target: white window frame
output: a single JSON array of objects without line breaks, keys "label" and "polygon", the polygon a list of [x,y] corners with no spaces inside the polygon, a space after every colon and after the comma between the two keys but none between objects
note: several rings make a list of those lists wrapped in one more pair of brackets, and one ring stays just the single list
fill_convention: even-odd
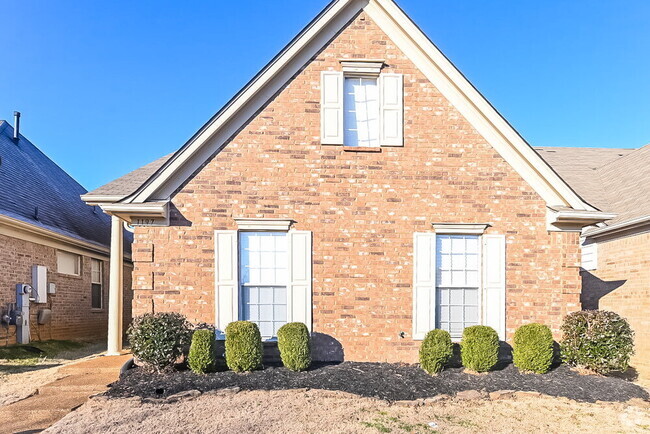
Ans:
[{"label": "white window frame", "polygon": [[438,304],[437,261],[437,237],[441,235],[471,235],[478,236],[479,274],[479,324],[491,326],[497,331],[501,340],[506,340],[506,236],[499,234],[485,234],[490,224],[434,223],[435,232],[415,232],[413,240],[413,340],[422,340],[428,331],[433,330],[439,322],[437,315]]},{"label": "white window frame", "polygon": [[[381,72],[385,60],[363,59],[340,59],[342,70],[329,70],[321,71],[321,145],[341,145],[351,150],[355,148],[377,148],[376,152],[385,147],[404,147],[404,74]],[[346,106],[345,83],[348,78],[376,79],[379,112],[377,116],[378,144],[369,146],[346,143]]]},{"label": "white window frame", "polygon": [[[347,147],[366,147],[381,148],[380,129],[381,131],[380,118],[381,111],[380,102],[380,81],[378,76],[368,75],[366,76],[357,74],[351,75],[344,74],[343,83],[343,145]],[[348,87],[349,82],[357,90],[363,87],[364,90],[373,85],[376,99],[374,100],[375,110],[369,111],[366,106],[365,114],[368,119],[362,122],[358,118],[359,111],[355,110],[356,125],[351,125],[350,120],[352,116],[352,108],[357,109],[365,104],[358,105],[358,93],[354,93],[354,107],[350,107],[351,97],[350,89]],[[365,141],[361,141],[359,132],[367,129],[369,139]],[[370,128],[370,120],[374,117],[375,128]],[[349,140],[354,134],[356,137],[356,143]],[[372,81],[372,83],[364,83],[364,81]],[[368,95],[366,94],[366,103],[368,100]],[[362,127],[365,122],[367,127]],[[351,83],[354,81],[358,81],[358,83]],[[350,133],[353,131],[357,133]]]},{"label": "white window frame", "polygon": [[[239,284],[238,305],[238,314],[240,319],[256,322],[255,320],[245,319],[244,315],[246,308],[244,300],[244,293],[246,289],[258,288],[258,298],[259,292],[262,288],[284,288],[285,299],[284,302],[285,313],[284,324],[288,323],[288,293],[289,281],[288,276],[285,276],[285,281],[281,282],[275,281],[271,283],[259,282],[244,282],[242,275],[243,260],[242,237],[247,234],[283,234],[285,238],[286,251],[284,252],[286,256],[287,266],[286,272],[288,273],[289,249],[289,245],[288,232],[284,231],[270,230],[239,230],[237,236],[239,273],[238,280]],[[276,332],[271,335],[261,333],[263,328],[259,327],[263,340],[272,341],[277,339]],[[274,314],[272,320],[263,322],[278,323],[282,321],[275,321]],[[270,304],[275,310],[275,300]],[[260,302],[255,303],[258,307],[262,305]]]},{"label": "white window frame", "polygon": [[[214,270],[215,292],[215,324],[217,332],[217,339],[225,339],[225,329],[230,322],[241,320],[240,305],[240,295],[239,234],[245,230],[218,230],[214,231],[215,253],[215,266]],[[313,280],[312,276],[313,258],[313,233],[309,231],[291,229],[286,231],[288,244],[287,308],[287,322],[302,322],[307,326],[308,330],[312,331],[313,299]],[[270,227],[275,227],[281,222],[286,222],[287,227],[294,222],[290,220],[268,219],[237,219],[238,223],[245,220],[241,227],[252,225],[254,230],[268,231]],[[257,220],[258,224],[251,223],[251,220]]]},{"label": "white window frame", "polygon": [[[72,252],[61,250],[56,250],[57,266],[57,273],[70,276],[74,276],[78,277],[81,276],[81,255]],[[63,269],[62,270],[62,265],[61,260],[66,257],[70,260],[76,260],[76,264],[73,272],[69,272]]]},{"label": "white window frame", "polygon": [[[437,232],[434,264],[436,276],[436,283],[435,287],[436,295],[436,302],[435,306],[436,312],[435,325],[436,329],[443,322],[439,315],[442,307],[440,296],[443,290],[447,289],[450,293],[454,289],[458,290],[477,289],[477,323],[472,325],[482,325],[484,322],[484,305],[485,299],[483,283],[483,262],[482,247],[483,241],[481,235],[474,233],[441,233]],[[475,239],[476,243],[477,269],[476,286],[471,286],[467,285],[461,286],[451,285],[442,285],[438,278],[439,273],[438,262],[439,255],[443,253],[438,250],[438,243],[442,237],[449,237],[453,245],[453,237],[471,237]],[[460,336],[456,336],[448,330],[451,336],[453,341],[459,341],[462,336],[462,331]],[[451,256],[453,262],[453,248],[452,246]],[[464,251],[464,257],[468,253]],[[451,306],[451,299],[448,305]],[[452,294],[449,294],[450,299]]]},{"label": "white window frame", "polygon": [[[103,261],[97,259],[91,258],[91,310],[104,310],[104,287],[103,283],[104,273],[104,266]],[[100,291],[100,307],[96,307],[92,305],[93,295],[93,285],[99,285]],[[99,268],[99,279],[97,280],[95,279],[93,266],[97,264]]]}]

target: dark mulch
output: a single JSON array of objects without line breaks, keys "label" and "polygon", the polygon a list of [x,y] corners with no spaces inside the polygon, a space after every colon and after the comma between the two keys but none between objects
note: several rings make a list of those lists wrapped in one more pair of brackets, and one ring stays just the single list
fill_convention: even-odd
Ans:
[{"label": "dark mulch", "polygon": [[374,397],[391,401],[425,398],[441,394],[453,395],[458,392],[472,389],[490,392],[500,390],[534,391],[553,396],[559,396],[582,401],[626,401],[632,398],[650,399],[649,395],[643,388],[619,378],[580,375],[563,365],[544,375],[530,374],[521,374],[515,366],[509,365],[488,374],[476,375],[465,373],[462,368],[451,368],[436,376],[429,376],[417,366],[396,364],[344,362],[336,365],[317,365],[305,372],[292,372],[283,367],[268,367],[261,371],[239,374],[230,371],[201,375],[186,371],[156,374],[137,367],[126,372],[119,381],[113,384],[106,394],[111,397],[144,397],[163,398],[183,391],[192,390],[206,391],[236,386],[244,390],[278,390],[304,388],[342,391],[368,397]]}]

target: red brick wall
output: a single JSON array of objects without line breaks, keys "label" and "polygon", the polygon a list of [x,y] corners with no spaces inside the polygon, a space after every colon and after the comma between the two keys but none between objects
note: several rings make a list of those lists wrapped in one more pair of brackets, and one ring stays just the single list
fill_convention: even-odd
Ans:
[{"label": "red brick wall", "polygon": [[[48,269],[48,282],[56,283],[56,295],[48,295],[47,304],[30,304],[32,340],[65,339],[81,339],[96,340],[103,339],[107,332],[107,320],[109,269],[108,260],[104,261],[104,309],[97,311],[91,309],[91,264],[90,257],[82,256],[82,272],[80,277],[57,273],[56,249],[51,247],[3,235],[0,235],[0,297],[0,310],[6,312],[7,303],[16,302],[15,287],[17,283],[31,283],[32,265],[45,265]],[[131,282],[131,268],[125,266],[125,280],[124,285],[125,325],[130,324],[132,299]],[[38,310],[48,308],[52,310],[52,320],[50,324],[38,326],[37,321]],[[0,327],[0,346],[5,344],[6,329]],[[15,343],[14,326],[9,327],[10,343]]]},{"label": "red brick wall", "polygon": [[[488,233],[507,235],[507,328],[510,335],[517,326],[532,321],[544,322],[557,330],[565,313],[579,309],[578,234],[546,232],[546,203],[513,170],[370,19],[361,15],[280,92],[271,103],[230,141],[228,145],[189,180],[174,196],[171,228],[137,228],[135,240],[134,305],[135,314],[151,311],[181,311],[192,321],[214,322],[214,229],[236,229],[234,217],[266,217],[294,219],[297,229],[313,231],[313,276],[314,330],[334,337],[343,345],[346,360],[415,361],[419,342],[411,340],[413,232],[431,230],[431,222],[491,223]],[[383,71],[404,74],[405,140],[404,148],[382,148],[380,153],[345,152],[341,147],[320,145],[320,72],[325,69],[340,70],[340,58],[384,58],[389,66]]]},{"label": "red brick wall", "polygon": [[590,309],[599,309],[615,311],[627,319],[635,333],[635,345],[636,355],[632,360],[632,364],[643,378],[650,379],[650,318],[648,314],[650,307],[650,233],[636,235],[614,239],[598,243],[598,265],[596,270],[583,272],[583,307]]}]

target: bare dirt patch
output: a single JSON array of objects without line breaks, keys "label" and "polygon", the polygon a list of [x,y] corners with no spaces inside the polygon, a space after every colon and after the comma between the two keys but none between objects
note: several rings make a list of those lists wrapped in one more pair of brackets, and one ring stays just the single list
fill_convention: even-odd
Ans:
[{"label": "bare dirt patch", "polygon": [[244,391],[237,393],[215,391],[173,403],[144,402],[139,398],[114,399],[103,397],[92,400],[48,429],[46,433],[83,433],[91,426],[93,432],[112,433],[147,433],[154,432],[177,433],[263,433],[333,432],[350,433],[420,433],[443,432],[447,433],[556,432],[588,433],[599,432],[644,432],[650,425],[650,414],[645,402],[629,403],[595,403],[577,402],[564,398],[541,397],[521,398],[494,401],[486,400],[463,401],[448,399],[417,406],[406,403],[395,403],[338,392],[315,390],[284,390],[280,391]]}]

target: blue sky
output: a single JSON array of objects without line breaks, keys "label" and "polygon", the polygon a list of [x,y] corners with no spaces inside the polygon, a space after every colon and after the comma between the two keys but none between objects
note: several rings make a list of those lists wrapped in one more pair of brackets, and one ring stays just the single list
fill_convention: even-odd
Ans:
[{"label": "blue sky", "polygon": [[[177,149],[327,4],[329,0],[219,1],[116,0],[110,1],[37,0],[3,1],[2,5],[0,89],[0,119],[12,119],[13,110],[23,111],[22,132],[89,190]],[[534,146],[638,147],[650,142],[650,57],[647,52],[650,45],[650,2],[646,0],[607,1],[599,0],[529,1],[494,0],[397,0],[400,5],[521,134]]]}]

